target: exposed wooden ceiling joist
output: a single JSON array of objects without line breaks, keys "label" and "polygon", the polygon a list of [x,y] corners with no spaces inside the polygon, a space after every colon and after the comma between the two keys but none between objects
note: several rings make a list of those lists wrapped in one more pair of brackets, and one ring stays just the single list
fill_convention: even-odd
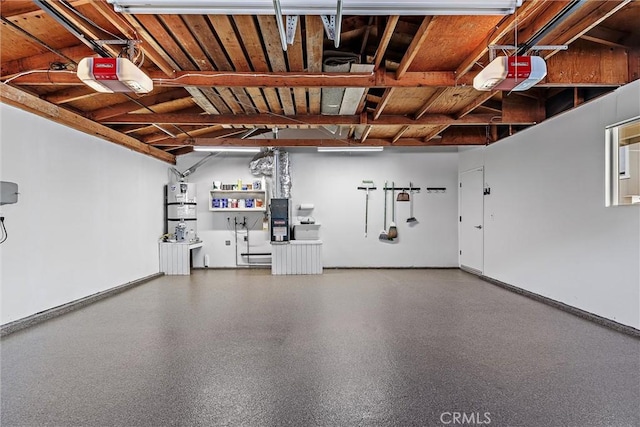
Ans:
[{"label": "exposed wooden ceiling joist", "polygon": [[380,67],[388,46],[397,24],[400,16],[394,15],[390,16],[386,24],[384,32],[382,36],[374,57],[373,64],[374,62],[374,68],[376,71]]},{"label": "exposed wooden ceiling joist", "polygon": [[504,18],[496,28],[495,31],[491,32],[460,65],[455,72],[457,79],[459,79],[471,70],[474,65],[482,58],[487,55],[490,45],[505,44],[504,38],[519,25],[523,25],[537,12],[541,10],[554,0],[540,0],[535,2],[525,2],[518,10],[517,14],[510,15]]},{"label": "exposed wooden ceiling joist", "polygon": [[401,61],[396,72],[395,78],[399,80],[404,78],[412,62],[427,38],[429,34],[429,30],[436,18],[431,16],[425,16],[418,30]]},{"label": "exposed wooden ceiling joist", "polygon": [[[472,16],[348,16],[343,19],[340,50],[358,55],[361,63],[373,64],[374,73],[323,73],[325,49],[333,49],[319,16],[304,16],[298,21],[293,44],[283,53],[274,16],[240,15],[136,15],[115,13],[112,5],[104,1],[76,0],[46,2],[88,38],[137,39],[146,59],[141,67],[154,81],[155,90],[147,95],[93,93],[77,79],[73,65],[83,57],[95,55],[91,49],[80,44],[73,29],[54,24],[53,18],[30,2],[2,2],[2,55],[1,80],[14,86],[20,86],[52,108],[82,116],[109,133],[109,138],[119,135],[141,151],[150,144],[169,154],[190,152],[192,145],[181,145],[184,138],[227,137],[255,128],[265,132],[274,127],[302,129],[333,125],[347,126],[350,137],[359,136],[359,141],[426,145],[489,143],[559,113],[563,108],[550,108],[555,92],[571,98],[566,108],[571,108],[595,96],[640,77],[640,6],[630,0],[563,2],[548,0],[525,0],[514,15],[502,17]],[[519,45],[528,50],[534,44],[565,44],[569,44],[569,50],[540,52],[547,58],[547,77],[527,92],[482,92],[472,89],[473,76],[489,62],[488,45]],[[350,88],[365,88],[354,116],[319,116],[323,88]],[[113,46],[111,54],[117,54],[121,46]],[[95,131],[83,124],[89,134]]]},{"label": "exposed wooden ceiling joist", "polygon": [[[401,138],[394,142],[390,140],[374,138],[368,139],[364,141],[357,139],[337,140],[339,139],[250,139],[228,138],[211,139],[209,138],[193,138],[184,140],[184,145],[200,146],[233,147],[314,147],[318,146],[329,147],[356,147],[360,146],[407,147],[419,147],[436,146],[457,145],[453,137],[444,142],[440,140],[433,140],[425,143],[422,139],[410,138]],[[487,139],[483,137],[477,137],[465,140],[464,145],[484,145]]]},{"label": "exposed wooden ceiling joist", "polygon": [[[317,74],[307,73],[293,74],[285,72],[267,72],[263,73],[203,71],[193,72],[180,71],[176,73],[176,77],[172,79],[163,78],[156,73],[149,73],[156,87],[181,87],[204,88],[218,87],[225,88],[284,88],[302,87],[306,88],[343,87],[385,88],[390,87],[441,87],[470,86],[473,80],[472,76],[467,75],[456,82],[453,71],[429,72],[406,72],[401,80],[394,78],[393,73],[323,73]],[[57,85],[62,86],[83,85],[74,72],[68,71],[42,71],[29,73],[12,79],[12,84],[33,86],[44,85]],[[592,75],[586,76],[575,76],[570,80],[558,74],[549,74],[545,80],[536,87],[550,87],[559,85],[572,86],[618,86],[625,83],[617,79],[612,79],[595,69]],[[581,61],[578,56],[568,52],[563,54],[564,58],[558,61]],[[613,59],[623,68],[628,66],[626,58]],[[599,51],[604,55],[609,55],[607,48]]]},{"label": "exposed wooden ceiling joist", "polygon": [[[482,125],[502,122],[493,114],[465,114],[458,118],[443,114],[427,114],[415,120],[409,117],[396,115],[383,115],[374,120],[372,116],[362,115],[300,115],[286,116],[262,114],[254,115],[213,115],[191,114],[127,114],[108,118],[101,122],[104,124],[150,124],[204,125],[209,126],[219,124],[247,126],[263,125],[268,126],[330,125],[374,125],[378,126],[389,125],[436,125],[440,124],[471,125]],[[535,121],[522,120],[519,124],[533,124]],[[479,98],[476,102],[480,103],[483,98]]]},{"label": "exposed wooden ceiling joist", "polygon": [[43,99],[54,104],[61,104],[98,95],[94,90],[88,87],[77,86],[79,87],[72,87],[63,89],[55,92],[49,95],[44,96]]},{"label": "exposed wooden ceiling joist", "polygon": [[37,55],[6,62],[2,61],[1,75],[3,79],[11,77],[25,70],[47,70],[52,69],[52,64],[58,64],[65,66],[70,63],[73,65],[77,60],[87,56],[91,56],[95,53],[85,45],[81,44],[67,48],[56,50],[60,53],[55,53],[50,51]]},{"label": "exposed wooden ceiling joist", "polygon": [[175,156],[139,141],[107,127],[90,120],[82,116],[56,106],[35,96],[21,90],[8,85],[3,85],[0,95],[2,102],[46,118],[70,127],[112,142],[138,152],[146,154],[169,163],[175,164]]},{"label": "exposed wooden ceiling joist", "polygon": [[116,116],[143,109],[146,107],[151,109],[154,105],[178,99],[184,98],[188,96],[187,92],[181,88],[176,88],[171,90],[155,94],[151,94],[135,99],[135,101],[123,96],[123,100],[127,98],[127,101],[117,104],[108,106],[92,111],[88,114],[88,118],[98,122],[107,118]]}]

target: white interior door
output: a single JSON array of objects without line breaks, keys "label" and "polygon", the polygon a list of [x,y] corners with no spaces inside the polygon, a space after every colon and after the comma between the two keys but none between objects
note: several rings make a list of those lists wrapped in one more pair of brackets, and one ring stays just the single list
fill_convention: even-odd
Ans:
[{"label": "white interior door", "polygon": [[460,216],[459,220],[460,250],[460,266],[478,273],[482,275],[483,269],[483,249],[484,223],[483,225],[484,175],[483,168],[473,169],[460,174]]}]

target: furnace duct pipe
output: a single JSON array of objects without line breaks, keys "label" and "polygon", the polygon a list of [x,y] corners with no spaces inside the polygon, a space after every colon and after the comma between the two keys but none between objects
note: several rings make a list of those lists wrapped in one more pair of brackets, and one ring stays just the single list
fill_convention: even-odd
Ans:
[{"label": "furnace duct pipe", "polygon": [[278,149],[270,149],[257,154],[250,163],[250,170],[253,175],[258,176],[266,176],[271,184],[270,187],[272,192],[269,196],[280,198],[291,198],[291,182],[289,154],[286,151]]}]

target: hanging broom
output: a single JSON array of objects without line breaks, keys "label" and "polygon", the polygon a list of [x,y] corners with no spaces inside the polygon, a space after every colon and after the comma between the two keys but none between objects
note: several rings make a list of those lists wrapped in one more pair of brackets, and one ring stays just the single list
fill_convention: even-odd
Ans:
[{"label": "hanging broom", "polygon": [[[388,235],[388,240],[392,240],[398,236],[398,233],[397,228],[395,222],[395,184],[396,183],[392,182],[392,198],[391,196],[392,204],[392,221],[391,221],[387,235]],[[386,203],[386,199],[385,197],[385,201]],[[386,210],[385,208],[385,212],[386,214]]]},{"label": "hanging broom", "polygon": [[385,241],[386,240],[391,240],[388,235],[387,231],[386,230],[387,208],[387,181],[385,181],[384,186],[384,216],[383,229],[380,234],[379,236],[379,240]]}]

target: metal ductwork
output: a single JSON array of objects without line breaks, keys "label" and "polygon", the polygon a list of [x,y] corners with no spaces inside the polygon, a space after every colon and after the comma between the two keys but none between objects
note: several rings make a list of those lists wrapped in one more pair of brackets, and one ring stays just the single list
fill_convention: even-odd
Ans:
[{"label": "metal ductwork", "polygon": [[270,149],[257,154],[250,163],[250,171],[255,176],[265,176],[270,183],[269,187],[271,192],[270,198],[291,198],[291,188],[292,184],[290,170],[290,162],[288,152],[280,149]]}]

